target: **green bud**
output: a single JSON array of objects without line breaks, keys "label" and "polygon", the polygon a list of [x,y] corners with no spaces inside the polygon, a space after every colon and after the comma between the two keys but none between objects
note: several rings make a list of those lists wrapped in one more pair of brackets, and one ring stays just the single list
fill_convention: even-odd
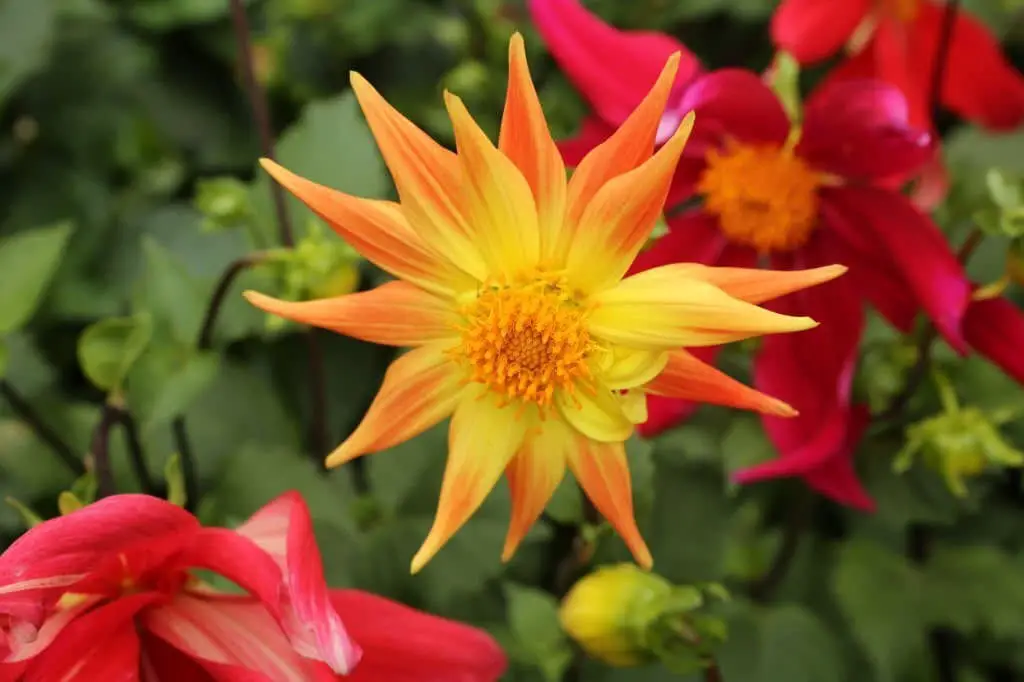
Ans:
[{"label": "green bud", "polygon": [[983,208],[977,212],[976,221],[980,228],[987,233],[1015,238],[1024,237],[1024,185],[1021,178],[1010,175],[999,169],[993,168],[988,171],[985,178],[988,196],[993,206]]},{"label": "green bud", "polygon": [[444,86],[448,89],[463,96],[469,96],[486,90],[491,80],[490,71],[486,64],[476,60],[468,60],[460,63],[446,74],[443,79]]},{"label": "green bud", "polygon": [[204,217],[203,228],[210,232],[235,228],[246,224],[253,216],[249,187],[235,177],[218,177],[198,181],[194,203],[195,207]]}]

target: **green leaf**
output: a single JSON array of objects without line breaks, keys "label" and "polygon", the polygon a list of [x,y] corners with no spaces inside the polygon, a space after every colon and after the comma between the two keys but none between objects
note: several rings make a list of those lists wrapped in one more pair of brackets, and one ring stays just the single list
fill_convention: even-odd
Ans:
[{"label": "green leaf", "polygon": [[515,655],[522,660],[539,668],[548,682],[559,682],[572,659],[572,652],[567,639],[561,628],[558,613],[558,602],[550,593],[530,587],[506,583],[504,589],[507,602],[509,625],[517,644]]},{"label": "green leaf", "polygon": [[61,515],[66,515],[81,509],[86,505],[71,491],[63,491],[59,494],[57,504]]},{"label": "green leaf", "polygon": [[[0,239],[0,291],[4,292],[0,300],[0,335],[6,334],[23,326],[36,310],[59,264],[72,231],[71,223],[64,222],[49,226],[25,231]],[[7,0],[7,4],[31,4],[14,2]]]},{"label": "green leaf", "polygon": [[13,497],[7,496],[4,501],[19,514],[27,527],[31,528],[43,523],[43,519],[29,507]]},{"label": "green leaf", "polygon": [[178,365],[178,369],[161,385],[147,411],[143,426],[144,431],[151,431],[168,423],[192,404],[215,379],[220,365],[220,356],[213,352],[202,353],[192,352],[187,355],[183,365]]},{"label": "green leaf", "polygon": [[98,489],[98,483],[94,471],[87,471],[73,482],[70,488],[70,492],[79,500],[86,504],[90,504],[95,501]]},{"label": "green leaf", "polygon": [[167,335],[175,341],[190,346],[195,343],[206,304],[206,293],[201,285],[189,275],[181,262],[161,244],[151,237],[145,237],[143,241],[144,269],[141,284],[136,293],[135,310],[148,310],[153,314],[155,336]]},{"label": "green leaf", "polygon": [[745,682],[817,682],[841,680],[845,677],[842,657],[833,634],[813,613],[800,606],[790,604],[765,608],[758,608],[740,604],[730,610],[728,638],[717,654],[723,680],[741,680]]},{"label": "green leaf", "polygon": [[133,316],[101,320],[89,326],[79,338],[78,347],[79,362],[85,374],[94,385],[107,392],[120,392],[130,371],[149,343],[153,333],[152,317],[147,313],[140,313]]},{"label": "green leaf", "polygon": [[927,623],[927,606],[921,574],[901,556],[869,543],[852,540],[841,548],[832,579],[832,590],[838,606],[847,619],[850,629],[874,668],[878,682],[897,682],[918,664],[925,650],[925,635]]},{"label": "green leaf", "polygon": [[10,355],[6,341],[2,338],[0,338],[0,380],[5,377]]},{"label": "green leaf", "polygon": [[995,547],[979,545],[967,547],[940,547],[929,560],[924,570],[926,602],[929,606],[931,620],[936,625],[943,625],[957,630],[965,635],[986,634],[1010,640],[1018,640],[1024,636],[1024,561],[1007,555]]},{"label": "green leaf", "polygon": [[180,453],[173,453],[168,459],[164,468],[164,476],[167,488],[167,500],[172,503],[180,507],[184,507],[187,501],[186,487],[182,470]]},{"label": "green leaf", "polygon": [[23,80],[45,64],[55,31],[57,3],[52,0],[0,0],[0,110],[9,95],[18,87]]}]

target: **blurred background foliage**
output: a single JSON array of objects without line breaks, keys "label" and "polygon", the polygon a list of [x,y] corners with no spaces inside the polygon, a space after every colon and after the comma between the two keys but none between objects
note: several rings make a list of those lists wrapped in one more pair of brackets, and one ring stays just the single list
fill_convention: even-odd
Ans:
[{"label": "blurred background foliage", "polygon": [[[160,494],[165,467],[180,468],[173,419],[183,412],[200,493],[192,502],[205,523],[231,525],[285,489],[301,489],[313,511],[330,584],[359,586],[490,629],[514,659],[508,679],[525,681],[648,682],[677,679],[663,668],[613,669],[575,656],[556,619],[557,599],[572,581],[583,509],[575,483],[567,480],[511,565],[498,562],[508,518],[508,491],[500,486],[483,508],[419,576],[408,575],[408,562],[433,517],[446,443],[443,426],[384,453],[325,475],[312,437],[305,332],[267,319],[240,299],[243,286],[300,299],[373,286],[383,279],[297,204],[288,200],[298,248],[281,250],[268,180],[256,170],[259,141],[241,80],[228,0],[0,0],[0,371],[13,402],[0,401],[0,492],[49,517],[76,476],[18,416],[20,399],[82,457],[108,399],[127,411]],[[950,493],[937,473],[919,465],[897,476],[891,462],[904,443],[899,429],[874,433],[857,457],[880,512],[868,516],[809,499],[797,483],[783,482],[736,489],[727,482],[730,471],[773,455],[755,417],[723,409],[703,408],[691,422],[653,441],[629,443],[639,515],[661,574],[676,582],[723,581],[735,596],[725,608],[730,637],[718,655],[723,678],[730,682],[922,682],[938,679],[926,646],[936,627],[956,634],[960,682],[1016,680],[1024,671],[1024,504],[1018,476],[972,478],[964,500]],[[312,179],[361,196],[391,197],[392,186],[347,85],[349,69],[361,71],[397,107],[444,142],[452,143],[440,89],[459,92],[487,130],[495,132],[504,96],[508,35],[522,29],[555,136],[572,133],[585,108],[543,49],[520,0],[250,0],[255,70],[270,99],[279,161]],[[589,6],[619,26],[664,30],[682,38],[708,65],[764,68],[772,57],[766,29],[774,0],[599,0]],[[996,137],[944,120],[956,185],[940,216],[955,241],[987,203],[985,175],[992,166],[1024,174],[1024,133]],[[336,443],[354,428],[380,382],[393,351],[318,332],[325,370],[327,442]],[[858,390],[873,405],[893,396],[913,359],[911,342],[876,324],[866,343]],[[960,360],[947,351],[939,355],[963,404],[995,410],[1022,406],[1019,386],[979,359]],[[767,570],[796,507],[808,525],[790,571],[770,599],[752,599],[746,587]],[[1024,18],[1011,0],[964,2],[1000,34],[1019,63],[1024,59]],[[233,284],[208,344],[196,342],[211,295],[224,268],[256,251],[266,260]],[[119,491],[139,490],[127,430],[114,430],[109,449]],[[937,528],[937,548],[924,566],[907,559],[906,530],[919,522]],[[1002,271],[1006,242],[988,239],[970,266],[979,281],[993,281]],[[618,539],[600,528],[588,528],[598,563],[628,558]],[[2,506],[0,532],[8,542],[25,528],[16,507]],[[911,404],[914,420],[938,410],[935,392],[925,388]],[[743,348],[727,352],[722,366],[742,377],[748,370]],[[1024,429],[1013,422],[1001,430],[1014,445],[1024,445]]]}]

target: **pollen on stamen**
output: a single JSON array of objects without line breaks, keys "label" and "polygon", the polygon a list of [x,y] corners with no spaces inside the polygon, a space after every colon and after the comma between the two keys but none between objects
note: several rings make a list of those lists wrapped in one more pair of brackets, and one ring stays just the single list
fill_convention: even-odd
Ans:
[{"label": "pollen on stamen", "polygon": [[517,414],[522,415],[529,405],[537,405],[543,418],[559,391],[572,397],[577,383],[590,380],[589,356],[594,347],[586,326],[586,309],[577,304],[553,276],[539,275],[523,284],[486,285],[474,300],[462,308],[464,323],[458,327],[462,342],[449,352],[468,368],[468,381],[483,384],[499,397],[499,405],[518,404]]}]

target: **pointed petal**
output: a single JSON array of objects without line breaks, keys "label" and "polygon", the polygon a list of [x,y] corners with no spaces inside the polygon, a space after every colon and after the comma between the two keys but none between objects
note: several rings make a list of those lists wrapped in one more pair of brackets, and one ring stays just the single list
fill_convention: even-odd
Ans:
[{"label": "pointed petal", "polygon": [[713,285],[733,297],[749,303],[757,304],[830,281],[846,273],[848,269],[845,265],[830,265],[803,270],[774,270],[755,268],[713,267],[691,263],[679,263],[675,268],[693,278]]},{"label": "pointed petal", "polygon": [[307,668],[299,654],[295,652],[277,623],[260,604],[253,602],[220,600],[208,601],[181,593],[168,603],[147,610],[142,616],[142,625],[151,633],[188,655],[219,679],[224,666],[237,667],[282,682],[308,682]]},{"label": "pointed petal", "polygon": [[373,343],[396,346],[415,346],[457,336],[456,326],[460,321],[451,301],[436,296],[406,282],[392,281],[368,291],[320,300],[297,302],[284,301],[252,291],[244,292],[245,298],[253,305],[267,312],[299,323],[331,330],[337,333]]},{"label": "pointed petal", "polygon": [[899,268],[909,287],[947,341],[960,352],[965,352],[966,346],[962,336],[961,325],[970,297],[970,285],[961,266],[935,223],[913,206],[907,198],[896,193],[876,188],[850,185],[840,188],[830,188],[822,192],[825,199],[864,230],[870,229],[873,238],[879,246],[887,251],[889,260]]},{"label": "pointed petal", "polygon": [[681,53],[683,58],[674,85],[681,86],[694,76],[700,67],[697,58],[672,36],[652,31],[623,31],[612,27],[590,12],[577,0],[529,0],[528,5],[534,23],[559,65],[605,121],[612,125],[621,125],[640,103],[670,57],[675,53]]},{"label": "pointed petal", "polygon": [[781,315],[734,298],[712,285],[690,277],[685,266],[667,265],[640,273],[626,279],[614,288],[600,293],[592,299],[596,306],[588,320],[591,333],[609,341],[636,347],[669,349],[684,346],[714,345],[729,340],[737,340],[765,334],[804,330],[817,326],[812,318]]},{"label": "pointed petal", "polygon": [[398,205],[391,202],[357,198],[310,181],[297,175],[268,159],[261,159],[261,166],[281,185],[305,204],[331,227],[337,234],[366,258],[391,274],[440,295],[447,295],[474,288],[475,280],[432,249],[423,237],[410,226]]},{"label": "pointed petal", "polygon": [[567,276],[574,286],[585,292],[596,291],[611,285],[624,275],[647,240],[662,212],[675,167],[693,125],[693,116],[688,116],[672,137],[654,156],[637,168],[612,179],[596,193],[580,218],[566,262]]},{"label": "pointed petal", "polygon": [[556,255],[567,251],[571,235],[565,227],[566,169],[559,151],[552,138],[530,75],[522,36],[516,32],[511,39],[509,53],[509,80],[499,139],[499,148],[518,168],[529,185],[536,205],[541,257],[544,261],[554,260]]},{"label": "pointed petal", "polygon": [[583,437],[577,437],[575,447],[569,449],[569,466],[584,492],[600,513],[604,516],[623,539],[636,561],[641,567],[649,569],[653,564],[653,558],[637,527],[634,515],[630,474],[623,443],[599,443]]},{"label": "pointed petal", "polygon": [[469,222],[462,194],[462,174],[457,157],[439,145],[396,110],[361,76],[352,72],[351,84],[394,181],[401,200],[401,208],[414,230],[425,242],[464,272],[481,281],[487,277],[486,265],[475,243],[475,231]]},{"label": "pointed petal", "polygon": [[701,211],[693,211],[667,219],[669,233],[661,237],[649,248],[640,252],[629,269],[630,275],[659,266],[683,262],[714,263],[726,248],[727,241],[718,227],[717,219]]},{"label": "pointed petal", "polygon": [[811,488],[840,504],[868,512],[875,512],[876,505],[859,479],[856,473],[853,460],[854,451],[861,438],[869,420],[866,409],[854,409],[847,426],[847,435],[843,450],[838,456],[829,459],[826,463],[806,475],[804,479]]},{"label": "pointed petal", "polygon": [[1021,351],[1024,346],[1024,313],[1013,303],[1003,297],[980,301],[972,301],[965,316],[964,325],[965,338],[972,347],[1020,383],[1024,383],[1024,355]]},{"label": "pointed petal", "polygon": [[849,415],[845,409],[832,412],[827,419],[809,440],[792,450],[780,452],[780,458],[744,469],[734,473],[733,480],[738,483],[746,484],[758,481],[791,476],[803,476],[824,465],[832,459],[837,457],[848,456],[845,450]]},{"label": "pointed petal", "polygon": [[796,152],[819,169],[844,177],[867,181],[883,179],[894,176],[904,178],[921,171],[937,152],[934,140],[927,130],[912,126],[909,121],[909,107],[905,95],[894,85],[876,80],[839,81],[814,92],[805,105],[801,140]]},{"label": "pointed petal", "polygon": [[155,593],[143,593],[122,598],[84,614],[63,629],[60,636],[46,650],[45,655],[36,657],[28,667],[20,682],[72,682],[78,680],[102,680],[106,682],[134,682],[138,680],[139,660],[139,643],[133,620],[140,610],[151,604],[159,598]]},{"label": "pointed petal", "polygon": [[577,387],[573,394],[563,391],[556,394],[555,401],[560,414],[568,424],[581,434],[600,442],[620,442],[626,440],[634,431],[634,424],[626,415],[620,402],[606,385],[594,388],[586,387]]},{"label": "pointed petal", "polygon": [[866,16],[870,7],[870,0],[847,0],[837,3],[832,0],[783,0],[776,10],[771,21],[771,33],[773,41],[778,48],[791,54],[802,64],[812,63],[825,59],[840,50],[860,23]]},{"label": "pointed petal", "polygon": [[326,466],[335,467],[363,454],[388,448],[421,433],[451,414],[454,409],[463,377],[457,366],[445,355],[442,347],[431,345],[414,349],[395,360],[386,372],[381,388],[360,424],[352,434],[327,457]]},{"label": "pointed petal", "polygon": [[249,540],[270,556],[279,568],[284,579],[285,592],[281,625],[294,650],[307,659],[326,662],[335,673],[344,674],[352,670],[360,658],[361,652],[349,637],[341,618],[330,602],[309,510],[301,496],[293,491],[280,496],[263,507],[236,529],[237,534]]},{"label": "pointed petal", "polygon": [[624,123],[604,142],[596,147],[578,164],[569,181],[566,219],[573,230],[599,190],[612,179],[636,168],[651,158],[660,123],[679,65],[679,54],[669,58],[651,90]]},{"label": "pointed petal", "polygon": [[706,364],[686,351],[681,349],[670,352],[666,369],[645,387],[646,392],[666,397],[711,403],[752,410],[783,417],[795,416],[796,412],[790,405],[747,386],[710,365]]},{"label": "pointed petal", "polygon": [[478,397],[475,391],[467,391],[456,408],[451,422],[448,457],[437,511],[433,525],[425,541],[412,560],[411,571],[416,574],[464,524],[483,502],[522,443],[530,420],[526,414],[518,417],[514,406],[498,407],[495,397],[488,393]]},{"label": "pointed petal", "polygon": [[508,661],[500,646],[486,632],[467,625],[413,609],[405,605],[370,593],[357,590],[332,590],[330,596],[335,609],[343,615],[354,639],[362,643],[366,654],[357,667],[344,679],[351,682],[496,682],[506,670]]},{"label": "pointed petal", "polygon": [[476,243],[492,275],[513,278],[524,271],[537,267],[540,255],[540,239],[537,218],[537,211],[531,188],[515,164],[494,146],[472,118],[461,99],[449,92],[445,92],[445,101],[453,126],[459,160],[463,173],[461,186],[466,206],[466,217],[475,229]]},{"label": "pointed petal", "polygon": [[783,143],[789,134],[791,125],[788,117],[777,97],[759,75],[740,69],[721,69],[698,77],[686,90],[678,108],[682,111],[694,111],[696,116],[694,135],[695,140],[734,138],[740,142],[759,143]]},{"label": "pointed petal", "polygon": [[572,440],[569,436],[568,431],[555,420],[547,420],[528,433],[523,444],[506,468],[505,473],[510,488],[512,507],[511,519],[502,554],[502,561],[509,561],[522,540],[544,510],[565,474],[567,451]]},{"label": "pointed petal", "polygon": [[610,363],[608,367],[601,370],[600,376],[601,384],[613,390],[631,389],[646,384],[657,376],[664,370],[669,359],[669,355],[666,351],[643,349],[634,349],[621,346],[612,346],[611,351]]}]

